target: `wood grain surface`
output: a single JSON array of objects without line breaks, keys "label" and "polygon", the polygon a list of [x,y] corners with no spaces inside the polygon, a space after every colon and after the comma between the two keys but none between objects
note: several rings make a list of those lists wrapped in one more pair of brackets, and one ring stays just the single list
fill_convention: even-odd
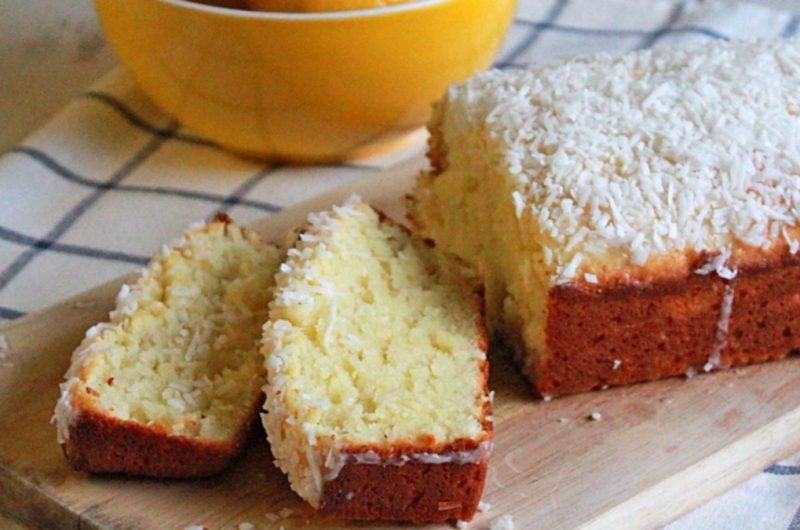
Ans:
[{"label": "wood grain surface", "polygon": [[[470,527],[483,530],[495,516],[513,514],[518,529],[651,528],[662,525],[800,449],[800,359],[684,379],[674,379],[558,399],[548,403],[532,399],[527,385],[499,351],[492,351],[491,387],[495,392],[496,440],[484,497],[492,509],[477,516]],[[267,529],[396,528],[392,525],[356,524],[321,519],[289,490],[286,478],[274,467],[263,432],[258,429],[244,456],[228,472],[216,478],[197,481],[165,481],[93,476],[72,471],[61,453],[50,418],[71,353],[89,326],[106,318],[122,279],[99,287],[49,309],[26,316],[0,328],[11,347],[0,362],[0,515],[0,524],[17,519],[20,528],[181,529],[189,525],[203,525],[210,529],[233,528],[245,522]],[[285,231],[302,221],[308,212],[328,207],[355,192],[396,218],[403,215],[402,199],[423,161],[417,159],[256,223],[254,227],[272,240],[281,240]],[[594,411],[602,415],[600,422],[588,419]]]}]

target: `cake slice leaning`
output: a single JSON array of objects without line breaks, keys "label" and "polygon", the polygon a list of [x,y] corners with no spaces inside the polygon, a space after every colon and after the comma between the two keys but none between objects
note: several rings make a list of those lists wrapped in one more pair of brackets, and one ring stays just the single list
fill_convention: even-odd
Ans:
[{"label": "cake slice leaning", "polygon": [[90,328],[73,356],[54,415],[59,441],[69,462],[78,470],[172,478],[205,477],[223,470],[242,449],[248,433],[257,418],[265,372],[259,350],[260,330],[267,317],[274,277],[281,260],[280,250],[260,240],[259,235],[237,226],[222,215],[208,225],[189,231],[174,247],[165,247],[151,262],[132,286],[123,285],[109,321]]},{"label": "cake slice leaning", "polygon": [[276,289],[263,339],[268,378],[264,423],[277,465],[288,475],[292,489],[323,514],[349,519],[430,522],[471,519],[483,490],[492,438],[491,406],[487,383],[487,335],[482,314],[481,289],[461,263],[443,255],[355,198],[339,208],[309,217],[276,278]]}]

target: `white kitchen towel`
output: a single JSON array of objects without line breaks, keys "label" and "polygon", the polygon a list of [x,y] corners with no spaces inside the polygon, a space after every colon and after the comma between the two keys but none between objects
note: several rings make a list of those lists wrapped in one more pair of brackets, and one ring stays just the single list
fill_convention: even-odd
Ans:
[{"label": "white kitchen towel", "polygon": [[[0,319],[13,319],[144,265],[148,256],[192,222],[224,210],[243,224],[345,183],[377,172],[380,168],[420,152],[424,143],[422,134],[393,153],[352,163],[309,167],[274,166],[239,158],[179,127],[161,113],[138,91],[123,70],[117,70],[72,102],[45,126],[0,157]],[[765,37],[789,37],[798,30],[799,16],[749,4],[629,0],[521,0],[517,16],[496,66],[503,68],[552,62],[563,56],[604,51],[617,53],[654,46],[670,46],[695,41]],[[800,457],[771,469],[672,524],[671,529],[800,529]]]}]

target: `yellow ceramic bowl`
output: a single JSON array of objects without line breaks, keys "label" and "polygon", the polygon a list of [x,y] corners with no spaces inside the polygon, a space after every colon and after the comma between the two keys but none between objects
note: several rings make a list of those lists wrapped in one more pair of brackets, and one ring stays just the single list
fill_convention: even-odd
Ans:
[{"label": "yellow ceramic bowl", "polygon": [[342,159],[365,147],[387,141],[422,125],[430,113],[430,104],[441,96],[449,84],[466,79],[490,64],[511,21],[516,0],[422,0],[390,7],[333,13],[265,13],[210,6],[184,0],[94,0],[109,43],[143,90],[165,111],[186,126],[230,149],[259,157],[305,161]]}]

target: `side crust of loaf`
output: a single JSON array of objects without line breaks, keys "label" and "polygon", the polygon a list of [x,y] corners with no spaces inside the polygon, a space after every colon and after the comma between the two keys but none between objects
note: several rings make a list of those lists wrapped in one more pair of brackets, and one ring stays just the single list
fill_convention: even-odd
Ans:
[{"label": "side crust of loaf", "polygon": [[[549,293],[547,332],[548,352],[529,374],[539,395],[555,396],[675,376],[704,372],[716,348],[720,360],[707,370],[721,369],[781,359],[800,348],[800,260],[787,256],[781,261],[741,270],[733,280],[724,280],[715,275],[704,276],[695,274],[683,280],[646,286],[623,286],[606,289],[590,289],[573,286],[555,286]],[[726,292],[732,297],[727,332],[720,334],[719,329]],[[511,333],[509,338],[520,348],[519,339]]]},{"label": "side crust of loaf", "polygon": [[470,464],[445,463],[441,464],[407,463],[403,465],[377,465],[349,463],[344,466],[335,480],[325,484],[319,512],[327,516],[365,520],[377,520],[406,521],[414,523],[443,523],[449,520],[470,520],[474,515],[481,497],[489,461],[484,460],[480,463]]},{"label": "side crust of loaf", "polygon": [[74,469],[93,473],[112,473],[159,478],[186,479],[208,477],[222,472],[243,450],[257,417],[255,406],[252,422],[244,426],[231,442],[216,443],[174,435],[131,421],[123,421],[92,408],[81,410],[74,424],[69,426],[69,437],[62,446],[63,452]]}]

